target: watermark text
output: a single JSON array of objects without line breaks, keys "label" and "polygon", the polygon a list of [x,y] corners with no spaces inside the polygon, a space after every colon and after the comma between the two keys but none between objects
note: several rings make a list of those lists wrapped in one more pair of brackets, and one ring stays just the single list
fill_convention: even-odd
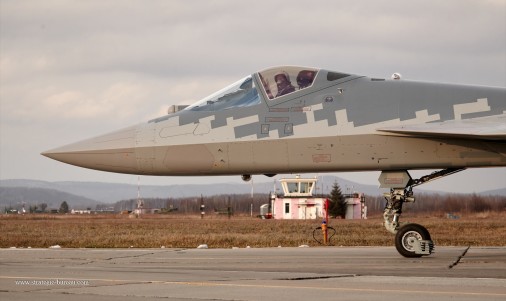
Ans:
[{"label": "watermark text", "polygon": [[49,279],[47,280],[15,280],[15,284],[17,285],[38,286],[87,286],[91,283],[87,280],[67,280],[53,279]]}]

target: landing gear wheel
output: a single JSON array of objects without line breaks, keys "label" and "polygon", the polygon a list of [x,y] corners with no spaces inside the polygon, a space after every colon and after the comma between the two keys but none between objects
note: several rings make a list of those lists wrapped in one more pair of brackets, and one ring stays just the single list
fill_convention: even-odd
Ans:
[{"label": "landing gear wheel", "polygon": [[433,250],[433,244],[429,233],[427,229],[421,225],[412,223],[411,224],[407,224],[400,228],[396,234],[395,241],[395,245],[397,250],[401,255],[405,257],[412,258],[420,257],[424,255],[430,255]]}]

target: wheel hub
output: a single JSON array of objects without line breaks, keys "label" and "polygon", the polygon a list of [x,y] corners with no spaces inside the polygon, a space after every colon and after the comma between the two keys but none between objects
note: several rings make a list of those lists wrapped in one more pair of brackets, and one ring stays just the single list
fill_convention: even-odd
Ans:
[{"label": "wheel hub", "polygon": [[404,234],[402,238],[402,244],[405,249],[410,251],[414,251],[415,247],[416,246],[414,245],[419,243],[419,241],[423,240],[421,234],[415,231],[409,231]]}]

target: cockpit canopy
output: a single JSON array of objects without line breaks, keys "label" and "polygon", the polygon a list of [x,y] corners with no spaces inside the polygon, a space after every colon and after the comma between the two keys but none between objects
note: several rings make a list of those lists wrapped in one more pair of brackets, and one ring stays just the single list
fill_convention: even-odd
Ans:
[{"label": "cockpit canopy", "polygon": [[[270,101],[291,93],[311,87],[320,69],[292,66],[270,68],[259,72],[246,77],[211,95],[186,108],[185,110],[198,111],[219,111],[231,108],[252,106],[261,103],[262,99],[266,97],[266,101]],[[261,93],[257,86],[261,84]]]}]

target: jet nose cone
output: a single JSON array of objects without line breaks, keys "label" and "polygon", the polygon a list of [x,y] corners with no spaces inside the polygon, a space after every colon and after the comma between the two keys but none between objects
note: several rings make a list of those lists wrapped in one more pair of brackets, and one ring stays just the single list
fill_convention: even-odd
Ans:
[{"label": "jet nose cone", "polygon": [[137,169],[135,157],[135,143],[136,127],[134,126],[104,135],[85,140],[43,152],[41,154],[52,159],[73,165],[92,169],[124,173],[135,173]]}]

